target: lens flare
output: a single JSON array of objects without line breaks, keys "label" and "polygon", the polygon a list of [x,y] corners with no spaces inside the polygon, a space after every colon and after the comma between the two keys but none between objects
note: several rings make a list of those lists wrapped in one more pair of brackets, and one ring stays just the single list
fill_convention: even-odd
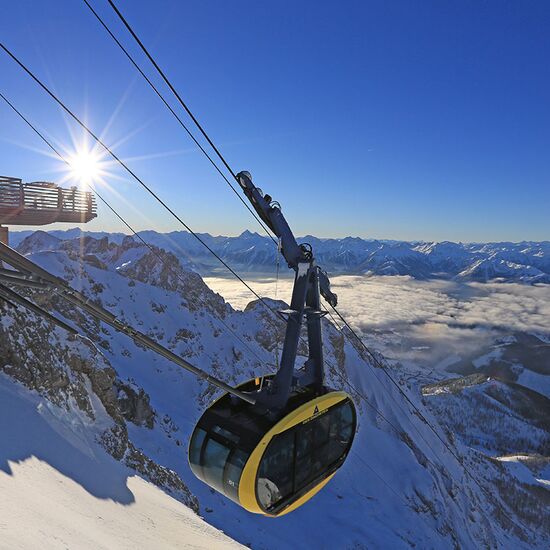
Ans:
[{"label": "lens flare", "polygon": [[101,157],[96,152],[83,149],[76,152],[69,158],[70,172],[71,177],[75,179],[84,185],[90,185],[99,180],[103,174]]}]

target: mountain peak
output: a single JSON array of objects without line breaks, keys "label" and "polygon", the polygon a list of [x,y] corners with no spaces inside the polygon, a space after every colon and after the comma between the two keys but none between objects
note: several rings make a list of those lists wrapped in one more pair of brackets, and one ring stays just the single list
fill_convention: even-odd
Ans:
[{"label": "mountain peak", "polygon": [[240,238],[251,238],[260,237],[260,235],[258,233],[249,231],[250,230],[245,230],[237,237]]},{"label": "mountain peak", "polygon": [[52,250],[58,248],[62,240],[42,230],[38,230],[26,237],[25,237],[21,243],[17,246],[17,250],[22,254],[26,254],[30,252],[35,252],[47,250]]}]

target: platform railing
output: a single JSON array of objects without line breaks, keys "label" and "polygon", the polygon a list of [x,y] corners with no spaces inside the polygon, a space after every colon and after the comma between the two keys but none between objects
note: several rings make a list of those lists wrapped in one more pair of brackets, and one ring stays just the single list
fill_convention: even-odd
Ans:
[{"label": "platform railing", "polygon": [[[2,223],[2,214],[9,215],[9,223],[17,224],[17,216],[24,213],[26,219],[34,213],[38,214],[47,212],[53,214],[58,211],[60,218],[69,215],[80,215],[88,220],[96,217],[96,209],[95,196],[90,192],[80,190],[74,186],[68,189],[62,188],[53,183],[47,182],[39,182],[23,183],[21,179],[0,176],[0,223]],[[3,220],[5,224],[8,220]]]}]

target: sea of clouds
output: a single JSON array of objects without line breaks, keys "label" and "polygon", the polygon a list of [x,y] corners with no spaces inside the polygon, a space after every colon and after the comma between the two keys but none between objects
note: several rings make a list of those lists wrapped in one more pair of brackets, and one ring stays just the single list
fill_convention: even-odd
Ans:
[{"label": "sea of clouds", "polygon": [[[518,332],[531,332],[546,338],[550,335],[550,285],[525,285],[506,283],[459,283],[452,281],[420,281],[407,277],[336,276],[331,278],[332,288],[338,295],[340,311],[356,329],[360,331],[368,343],[394,359],[434,366],[445,366],[458,358],[478,353],[498,338]],[[224,278],[210,277],[205,279],[212,289],[221,294],[234,308],[243,309],[254,298],[240,282]],[[292,278],[276,279],[272,277],[255,277],[247,281],[261,295],[289,302],[292,289]]]}]

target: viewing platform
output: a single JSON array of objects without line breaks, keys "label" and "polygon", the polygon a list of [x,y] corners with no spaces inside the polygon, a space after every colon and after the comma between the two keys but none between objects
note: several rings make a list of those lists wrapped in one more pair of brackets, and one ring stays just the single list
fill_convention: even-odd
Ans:
[{"label": "viewing platform", "polygon": [[97,216],[95,197],[91,192],[78,190],[75,186],[68,189],[62,188],[54,183],[46,182],[39,182],[23,183],[21,179],[9,177],[0,176],[0,224],[11,225],[45,225],[56,222],[81,223],[88,222]]}]

